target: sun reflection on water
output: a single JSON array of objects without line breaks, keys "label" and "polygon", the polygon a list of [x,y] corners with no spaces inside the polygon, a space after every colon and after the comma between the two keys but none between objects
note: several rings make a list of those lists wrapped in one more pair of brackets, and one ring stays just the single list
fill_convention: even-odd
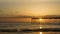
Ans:
[{"label": "sun reflection on water", "polygon": [[39,33],[42,34],[42,32]]},{"label": "sun reflection on water", "polygon": [[[39,28],[42,29],[42,27]],[[39,33],[42,34],[42,32]]]}]

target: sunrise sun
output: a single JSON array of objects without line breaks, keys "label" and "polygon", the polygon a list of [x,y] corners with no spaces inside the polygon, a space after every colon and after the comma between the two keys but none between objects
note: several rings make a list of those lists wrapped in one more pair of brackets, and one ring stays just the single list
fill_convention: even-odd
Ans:
[{"label": "sunrise sun", "polygon": [[41,17],[39,20],[42,21]]}]

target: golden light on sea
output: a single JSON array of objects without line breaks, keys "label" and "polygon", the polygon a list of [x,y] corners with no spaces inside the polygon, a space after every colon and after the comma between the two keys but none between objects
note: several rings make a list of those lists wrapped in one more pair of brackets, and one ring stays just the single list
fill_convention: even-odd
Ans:
[{"label": "golden light on sea", "polygon": [[42,32],[39,33],[42,34]]},{"label": "golden light on sea", "polygon": [[[42,27],[39,28],[42,29]],[[42,34],[42,32],[39,33]]]}]

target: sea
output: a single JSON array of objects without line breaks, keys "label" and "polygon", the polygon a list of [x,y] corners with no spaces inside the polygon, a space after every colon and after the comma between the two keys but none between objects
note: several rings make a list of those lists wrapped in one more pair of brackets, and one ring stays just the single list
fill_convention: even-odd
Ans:
[{"label": "sea", "polygon": [[[7,32],[9,31],[5,32],[0,32],[2,34],[39,34],[39,32],[27,31],[22,31],[22,32],[19,30],[29,29],[33,29],[31,30],[36,29],[40,29],[40,23],[0,23],[0,29],[6,29],[4,30],[9,29],[7,30],[11,29],[14,30],[12,29],[16,29],[18,32]],[[21,32],[19,32],[19,31],[20,31]]]},{"label": "sea", "polygon": [[[38,22],[31,22],[30,23],[28,22],[28,23],[26,23],[24,22],[24,23],[22,23],[20,22],[20,23],[0,23],[0,30],[3,30],[3,31],[0,31],[0,34],[60,34],[60,32],[57,31],[57,32],[51,31],[51,32],[49,31],[46,32],[44,31],[44,32],[38,31],[38,29],[44,29],[45,28],[46,29],[47,28],[47,29],[50,29],[50,28],[60,28],[60,22],[56,21],[55,20],[58,20],[58,19],[55,19],[55,20],[51,21],[51,19],[49,19],[50,21],[47,22],[47,21],[44,21],[45,19],[41,20],[39,23]],[[14,29],[18,31],[13,31]],[[44,22],[42,22],[43,20]],[[35,30],[37,30],[36,32]],[[11,30],[13,30],[11,31]],[[54,21],[55,21],[55,22]],[[4,31],[5,30],[5,31]],[[8,31],[9,30],[9,31]],[[34,31],[33,31],[34,30]]]}]

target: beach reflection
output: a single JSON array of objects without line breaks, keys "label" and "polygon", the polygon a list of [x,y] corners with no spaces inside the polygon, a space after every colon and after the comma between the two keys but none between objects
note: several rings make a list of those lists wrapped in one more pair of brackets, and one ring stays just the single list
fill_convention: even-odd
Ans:
[{"label": "beach reflection", "polygon": [[[60,28],[60,19],[40,19],[40,29],[45,28]],[[40,34],[60,34],[60,32],[51,32],[47,31],[49,32],[40,32]],[[58,26],[58,24],[59,24],[59,25]]]},{"label": "beach reflection", "polygon": [[42,32],[39,33],[42,34]]},{"label": "beach reflection", "polygon": [[40,32],[40,34],[60,34],[60,32]]},{"label": "beach reflection", "polygon": [[[39,28],[42,29],[42,27]],[[42,34],[42,32],[39,33]]]}]

